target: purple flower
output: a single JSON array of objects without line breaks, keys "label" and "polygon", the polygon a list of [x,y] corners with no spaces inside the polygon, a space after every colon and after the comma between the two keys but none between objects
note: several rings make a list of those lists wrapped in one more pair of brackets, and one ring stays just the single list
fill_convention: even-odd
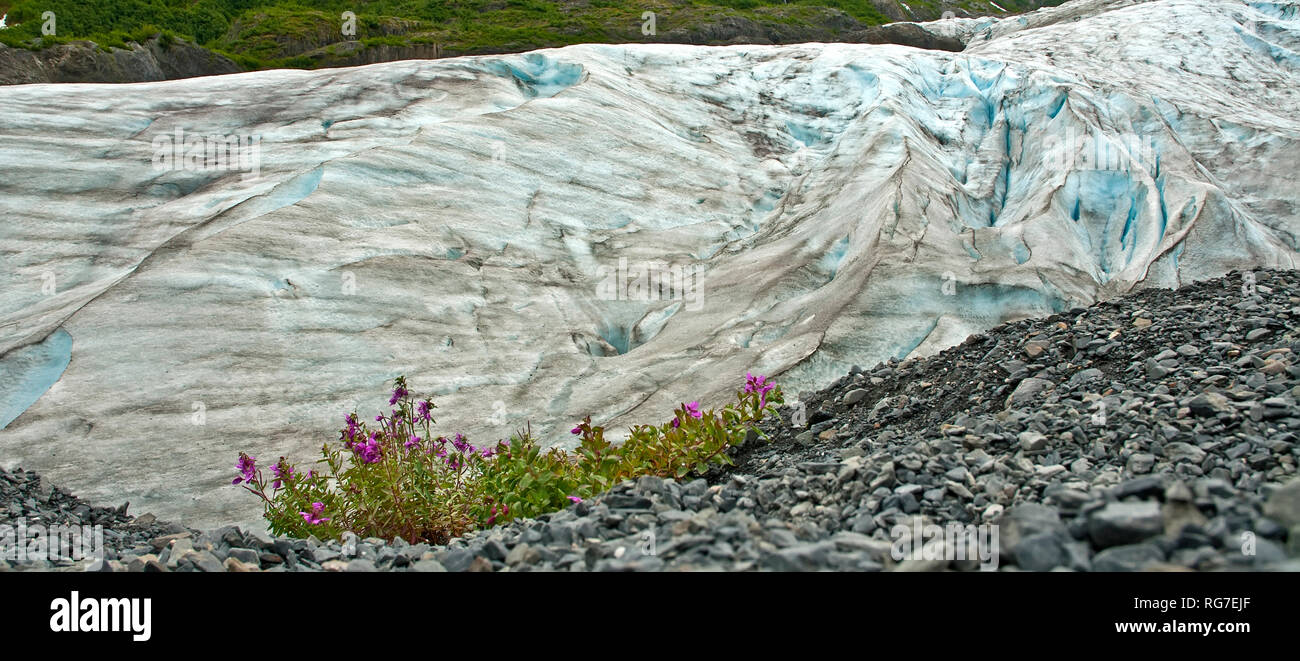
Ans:
[{"label": "purple flower", "polygon": [[314,502],[311,507],[311,512],[300,512],[306,522],[311,525],[317,525],[332,519],[322,517],[324,505],[320,502]]},{"label": "purple flower", "polygon": [[419,446],[422,440],[420,436],[416,435],[411,435],[409,439],[404,443],[404,447],[409,451]]},{"label": "purple flower", "polygon": [[[698,402],[693,402],[683,405],[684,411],[690,416],[698,419],[702,417],[702,413],[698,410]],[[671,426],[675,429],[680,427],[680,420],[678,417],[674,417],[674,419],[670,421]]]},{"label": "purple flower", "polygon": [[359,430],[357,421],[354,414],[349,414],[345,416],[346,429],[343,433],[343,436],[349,440],[354,439]]},{"label": "purple flower", "polygon": [[430,412],[431,402],[427,400],[418,402],[417,407],[417,420],[425,422],[429,422],[432,420]]},{"label": "purple flower", "polygon": [[293,475],[293,468],[283,462],[283,456],[281,462],[272,466],[272,472],[276,479],[272,484],[273,489],[279,489],[282,485],[281,481],[287,479]]},{"label": "purple flower", "polygon": [[467,442],[462,434],[457,433],[452,442],[453,445],[460,453],[473,452],[473,446]]},{"label": "purple flower", "polygon": [[581,433],[581,426],[579,425],[572,429],[571,428],[571,433],[575,435],[577,435]]},{"label": "purple flower", "polygon": [[241,452],[236,466],[241,475],[233,480],[232,484],[237,485],[245,481],[252,482],[256,476],[255,458]]},{"label": "purple flower", "polygon": [[376,423],[377,422],[382,422],[384,418],[382,414],[378,414],[375,418]]},{"label": "purple flower", "polygon": [[747,372],[746,377],[745,393],[758,392],[760,396],[760,407],[766,407],[766,393],[773,389],[775,385],[766,381],[766,376],[756,376]]},{"label": "purple flower", "polygon": [[580,503],[582,502],[582,498],[575,496],[571,495],[567,497],[570,500],[574,503]]},{"label": "purple flower", "polygon": [[382,450],[377,440],[377,432],[372,432],[365,443],[356,443],[352,448],[362,459],[364,463],[377,463],[382,457]]},{"label": "purple flower", "polygon": [[389,403],[390,405],[394,405],[398,401],[408,395],[407,389],[399,385],[394,391]]}]

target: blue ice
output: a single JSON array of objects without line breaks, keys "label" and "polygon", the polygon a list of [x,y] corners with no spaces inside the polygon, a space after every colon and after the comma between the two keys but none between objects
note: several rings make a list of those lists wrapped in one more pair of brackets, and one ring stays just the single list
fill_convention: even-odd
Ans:
[{"label": "blue ice", "polygon": [[837,273],[840,265],[848,251],[849,243],[849,237],[845,236],[833,244],[829,250],[822,257],[818,263],[819,269],[829,274],[829,278],[833,279]]},{"label": "blue ice", "polygon": [[502,60],[491,63],[488,67],[495,73],[512,76],[530,98],[544,98],[551,97],[579,82],[584,71],[582,66],[575,64],[558,62],[540,53],[530,53],[514,60]]},{"label": "blue ice", "polygon": [[794,138],[806,146],[814,146],[824,140],[822,133],[813,127],[801,126],[787,120],[786,125],[787,129]]},{"label": "blue ice", "polygon": [[0,357],[0,414],[0,430],[4,428],[32,405],[59,379],[70,362],[72,345],[72,336],[60,327],[41,342],[16,349]]}]

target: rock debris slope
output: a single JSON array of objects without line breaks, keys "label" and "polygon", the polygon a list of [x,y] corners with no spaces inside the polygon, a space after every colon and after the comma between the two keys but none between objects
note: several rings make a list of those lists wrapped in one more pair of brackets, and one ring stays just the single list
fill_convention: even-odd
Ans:
[{"label": "rock debris slope", "polygon": [[[0,121],[0,370],[0,453],[95,501],[122,501],[196,525],[257,521],[258,505],[228,485],[236,451],[307,458],[332,437],[346,409],[373,415],[383,381],[403,373],[438,402],[441,430],[502,437],[528,420],[544,438],[560,439],[572,421],[588,414],[614,428],[659,420],[678,401],[729,399],[747,369],[774,375],[790,392],[822,386],[854,365],[932,353],[1009,319],[1050,314],[1147,286],[1174,287],[1243,267],[1295,268],[1300,197],[1293,175],[1300,167],[1300,24],[1294,3],[1164,0],[1153,2],[1080,2],[992,24],[961,53],[853,44],[708,48],[670,45],[579,46],[512,56],[398,62],[353,69],[266,72],[134,85],[35,85],[6,87]],[[156,168],[155,143],[180,135],[260,137],[256,177],[239,170]],[[608,284],[623,259],[632,275],[655,264],[680,268],[687,286],[658,301]]]}]

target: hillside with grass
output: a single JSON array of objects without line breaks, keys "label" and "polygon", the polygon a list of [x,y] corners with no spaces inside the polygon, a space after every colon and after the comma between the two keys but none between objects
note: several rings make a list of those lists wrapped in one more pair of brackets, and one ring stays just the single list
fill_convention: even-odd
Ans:
[{"label": "hillside with grass", "polygon": [[230,61],[243,70],[345,66],[402,59],[519,52],[582,43],[784,44],[817,41],[877,41],[867,30],[889,22],[934,20],[951,11],[955,16],[1003,15],[1059,4],[1061,0],[944,1],[940,0],[646,0],[631,3],[627,0],[327,0],[309,3],[292,0],[23,0],[0,3],[0,13],[7,14],[7,28],[0,31],[0,45],[35,52],[75,42],[92,42],[102,52],[138,49],[154,40],[155,48],[165,50],[177,40],[198,46],[214,55],[214,62]]}]

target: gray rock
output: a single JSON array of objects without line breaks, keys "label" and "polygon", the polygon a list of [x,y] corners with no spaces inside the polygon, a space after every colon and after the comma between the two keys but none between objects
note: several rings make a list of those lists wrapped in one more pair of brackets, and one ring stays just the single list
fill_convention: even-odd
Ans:
[{"label": "gray rock", "polygon": [[1150,472],[1154,465],[1156,460],[1154,455],[1147,453],[1136,453],[1131,455],[1126,465],[1127,469],[1134,474],[1145,474]]},{"label": "gray rock", "polygon": [[1198,447],[1187,443],[1179,442],[1167,444],[1164,449],[1165,455],[1168,459],[1175,462],[1184,461],[1199,464],[1204,460],[1206,453]]},{"label": "gray rock", "polygon": [[191,553],[186,557],[197,568],[201,571],[211,573],[221,573],[225,572],[225,565],[212,553],[206,550],[195,553]]},{"label": "gray rock", "polygon": [[1151,497],[1157,497],[1163,493],[1165,480],[1158,475],[1151,475],[1125,481],[1114,488],[1113,494],[1116,499],[1122,499],[1132,496],[1144,498]]},{"label": "gray rock", "polygon": [[1300,526],[1300,479],[1295,479],[1275,490],[1270,496],[1264,507],[1264,514],[1284,527],[1289,528]]},{"label": "gray rock", "polygon": [[1088,532],[1095,545],[1100,548],[1130,544],[1163,533],[1164,522],[1158,502],[1152,501],[1130,503],[1113,502],[1098,510],[1092,512],[1089,518]]},{"label": "gray rock", "polygon": [[1188,408],[1193,414],[1204,417],[1209,417],[1216,416],[1218,413],[1232,411],[1233,408],[1227,398],[1219,393],[1211,392],[1205,392],[1193,398],[1188,404]]},{"label": "gray rock", "polygon": [[1094,380],[1099,380],[1104,379],[1105,375],[1101,370],[1094,368],[1088,368],[1075,373],[1069,380],[1068,385],[1074,386]]},{"label": "gray rock", "polygon": [[255,566],[259,565],[260,561],[259,557],[260,553],[252,549],[240,548],[233,548],[229,551],[228,556],[236,559],[243,563]]},{"label": "gray rock", "polygon": [[763,557],[763,566],[774,571],[813,571],[825,568],[829,555],[835,548],[835,542],[824,542],[800,544],[779,550],[775,553],[768,554]]},{"label": "gray rock", "polygon": [[844,395],[844,403],[851,406],[855,405],[864,399],[869,393],[864,389],[853,389]]},{"label": "gray rock", "polygon": [[1097,554],[1092,561],[1092,570],[1100,572],[1130,572],[1139,571],[1152,564],[1165,562],[1165,555],[1156,544],[1136,544],[1109,548]]},{"label": "gray rock", "polygon": [[864,514],[858,516],[851,521],[849,527],[852,532],[865,535],[869,535],[877,529],[877,525],[872,516],[868,514]]},{"label": "gray rock", "polygon": [[475,556],[469,551],[465,549],[451,549],[443,553],[441,557],[435,558],[450,572],[463,572],[468,570]]},{"label": "gray rock", "polygon": [[1000,528],[1001,544],[1004,548],[1013,549],[1020,540],[1036,534],[1050,534],[1065,538],[1066,530],[1056,509],[1038,503],[1025,503],[1013,507],[1006,511],[997,522]]},{"label": "gray rock", "polygon": [[447,571],[445,567],[435,559],[422,559],[415,562],[411,565],[411,570],[416,572],[429,573],[441,573]]},{"label": "gray rock", "polygon": [[793,532],[786,528],[782,527],[768,528],[763,533],[767,540],[771,543],[780,548],[792,547],[797,545],[798,541]]},{"label": "gray rock", "polygon": [[1031,571],[1047,571],[1066,564],[1067,557],[1059,536],[1052,533],[1037,533],[1021,539],[1013,551],[1016,565],[1023,569]]},{"label": "gray rock", "polygon": [[505,561],[508,551],[504,545],[499,540],[490,540],[483,545],[481,552],[483,556],[492,561]]},{"label": "gray rock", "polygon": [[376,565],[371,560],[359,558],[350,561],[347,565],[346,571],[350,573],[360,573],[373,572],[377,571]]},{"label": "gray rock", "polygon": [[1075,571],[1084,572],[1092,570],[1092,564],[1091,560],[1092,556],[1090,547],[1086,542],[1074,541],[1065,543],[1064,547],[1067,557],[1068,566]]},{"label": "gray rock", "polygon": [[505,560],[506,564],[513,567],[521,564],[525,565],[534,564],[541,560],[541,555],[539,551],[527,544],[520,544],[511,549]]},{"label": "gray rock", "polygon": [[604,498],[603,502],[612,509],[646,510],[651,508],[653,503],[650,499],[640,496],[628,494],[621,494],[611,493]]},{"label": "gray rock", "polygon": [[1008,398],[1006,404],[1008,407],[1017,406],[1022,406],[1030,402],[1039,394],[1054,387],[1054,383],[1045,379],[1031,377],[1023,380],[1019,383]]},{"label": "gray rock", "polygon": [[1033,431],[1023,431],[1018,436],[1020,447],[1027,452],[1039,452],[1043,450],[1047,447],[1047,439],[1043,434]]},{"label": "gray rock", "polygon": [[244,540],[243,544],[237,545],[232,543],[231,546],[241,546],[258,550],[274,550],[275,540],[264,532],[257,530],[251,530],[244,533]]},{"label": "gray rock", "polygon": [[[574,542],[574,529],[572,524],[551,522],[544,528],[543,533],[548,542],[555,545],[567,547]],[[684,515],[686,513],[677,512]],[[667,510],[672,511],[676,512],[676,510]]]}]

